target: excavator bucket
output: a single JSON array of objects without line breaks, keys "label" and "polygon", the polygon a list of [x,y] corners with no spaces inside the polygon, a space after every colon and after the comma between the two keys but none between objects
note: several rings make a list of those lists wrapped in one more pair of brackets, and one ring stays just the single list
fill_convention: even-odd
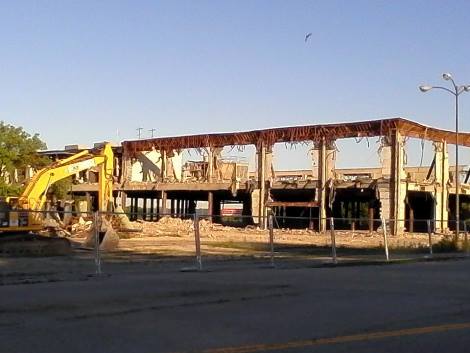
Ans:
[{"label": "excavator bucket", "polygon": [[105,251],[111,251],[116,249],[118,245],[119,241],[119,236],[113,228],[110,221],[109,221],[103,217],[101,220],[98,232],[96,232],[94,225],[89,232],[83,245],[86,247],[93,248],[96,246],[96,234],[98,234],[99,240],[98,238],[99,246],[100,250]]}]

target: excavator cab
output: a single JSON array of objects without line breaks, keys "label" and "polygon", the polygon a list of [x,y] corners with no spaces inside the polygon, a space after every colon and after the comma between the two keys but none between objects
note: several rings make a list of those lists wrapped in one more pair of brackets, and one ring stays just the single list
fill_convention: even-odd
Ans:
[{"label": "excavator cab", "polygon": [[9,222],[10,205],[9,205],[8,201],[4,198],[0,198],[0,228],[8,227],[10,223]]},{"label": "excavator cab", "polygon": [[7,197],[5,198],[0,198],[0,232],[3,230],[16,228],[21,227],[28,227],[29,225],[28,213],[23,210],[19,207],[18,201],[18,197]]}]

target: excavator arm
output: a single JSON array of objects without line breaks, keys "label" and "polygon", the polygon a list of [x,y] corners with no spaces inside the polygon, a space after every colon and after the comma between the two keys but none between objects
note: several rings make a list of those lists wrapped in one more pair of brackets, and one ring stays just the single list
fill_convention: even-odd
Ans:
[{"label": "excavator arm", "polygon": [[8,227],[1,227],[0,232],[11,231],[16,232],[24,230],[36,230],[42,227],[42,218],[40,212],[29,212],[28,219],[28,225],[20,224],[25,222],[18,222],[18,213],[26,213],[20,211],[41,211],[46,201],[47,193],[51,185],[58,181],[73,175],[81,171],[96,167],[100,168],[99,169],[98,206],[100,211],[107,211],[112,206],[113,194],[113,179],[114,157],[112,149],[110,144],[106,144],[98,151],[92,151],[86,150],[78,153],[68,158],[55,162],[47,167],[37,172],[27,185],[19,198],[9,198],[8,202],[11,208],[10,213],[10,219],[14,219]]}]

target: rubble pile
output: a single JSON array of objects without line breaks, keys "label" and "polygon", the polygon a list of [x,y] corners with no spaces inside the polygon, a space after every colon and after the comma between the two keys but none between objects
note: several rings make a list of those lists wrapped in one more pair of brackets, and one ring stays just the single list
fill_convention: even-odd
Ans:
[{"label": "rubble pile", "polygon": [[90,220],[86,220],[82,217],[80,217],[77,222],[72,224],[70,228],[71,232],[71,237],[76,237],[80,238],[82,237],[86,237],[92,228],[94,223]]},{"label": "rubble pile", "polygon": [[[166,216],[155,222],[145,221],[139,220],[134,222],[130,222],[130,226],[135,229],[140,229],[136,232],[133,232],[127,236],[132,238],[137,237],[150,237],[167,236],[188,237],[192,237],[194,234],[194,219],[183,219]],[[208,236],[212,236],[212,231],[223,231],[230,230],[237,228],[228,227],[218,224],[213,223],[202,218],[199,222],[199,228],[201,237]],[[236,229],[240,232],[240,229]]]},{"label": "rubble pile", "polygon": [[144,237],[153,236],[189,236],[193,234],[194,230],[194,225],[192,219],[188,219],[184,220],[179,218],[174,218],[166,216],[155,222],[146,222],[144,221],[140,222],[142,229],[140,235]]}]

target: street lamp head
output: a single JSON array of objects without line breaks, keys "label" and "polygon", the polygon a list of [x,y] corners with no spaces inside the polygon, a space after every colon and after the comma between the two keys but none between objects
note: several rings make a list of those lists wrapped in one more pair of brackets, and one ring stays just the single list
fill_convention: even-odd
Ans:
[{"label": "street lamp head", "polygon": [[463,86],[463,90],[466,92],[470,92],[470,85],[465,85],[467,86]]},{"label": "street lamp head", "polygon": [[452,80],[452,75],[449,73],[444,73],[442,76],[443,79],[447,81]]},{"label": "street lamp head", "polygon": [[422,85],[420,86],[419,87],[420,91],[423,92],[423,93],[428,91],[432,89],[434,87],[427,85]]}]

